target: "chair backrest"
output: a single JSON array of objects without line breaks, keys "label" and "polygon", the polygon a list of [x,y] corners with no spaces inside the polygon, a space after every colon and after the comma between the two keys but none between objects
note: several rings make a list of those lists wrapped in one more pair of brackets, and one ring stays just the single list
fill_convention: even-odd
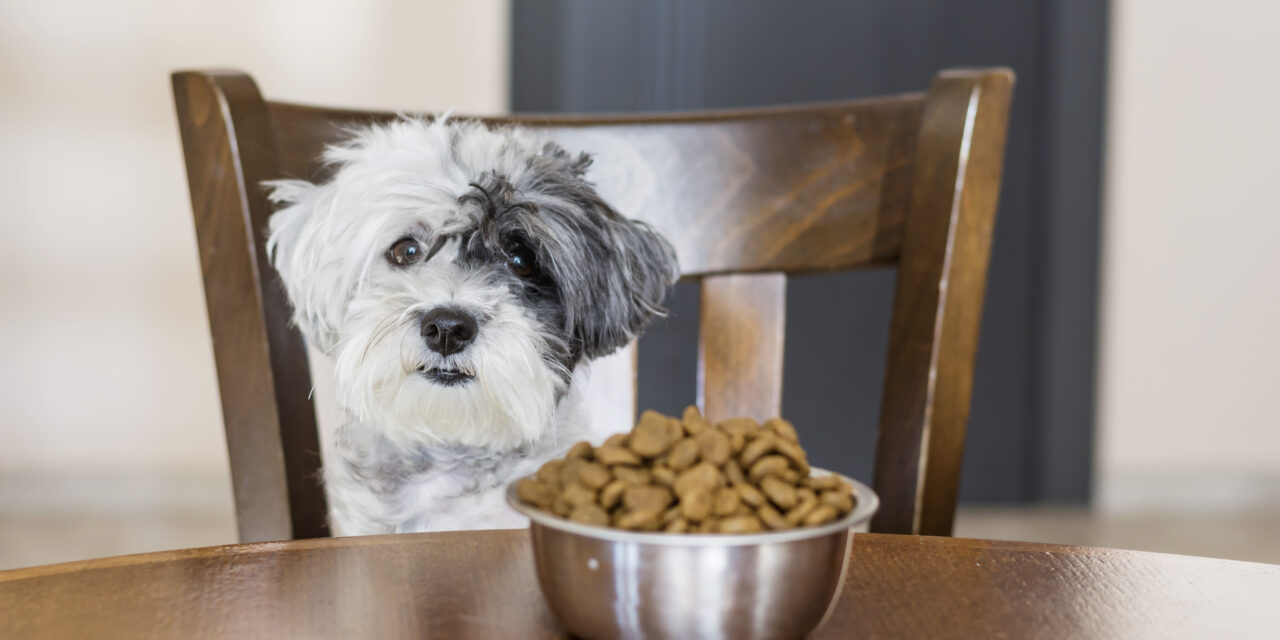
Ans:
[{"label": "chair backrest", "polygon": [[[972,388],[972,375],[1014,74],[1005,69],[943,71],[924,94],[779,108],[638,116],[522,116],[496,120],[546,128],[565,148],[596,153],[592,174],[602,195],[626,215],[650,222],[673,242],[685,276],[702,281],[697,401],[711,419],[743,414],[760,418],[780,414],[786,274],[898,265],[873,483],[883,502],[871,529],[883,532],[950,535]],[[318,480],[319,446],[306,350],[298,331],[290,325],[290,306],[264,251],[269,206],[261,181],[283,177],[324,178],[318,155],[343,134],[336,125],[389,120],[394,114],[328,109],[265,101],[250,76],[234,71],[175,72],[173,82],[188,172],[228,441],[240,535],[244,541],[328,536],[325,496]]]}]

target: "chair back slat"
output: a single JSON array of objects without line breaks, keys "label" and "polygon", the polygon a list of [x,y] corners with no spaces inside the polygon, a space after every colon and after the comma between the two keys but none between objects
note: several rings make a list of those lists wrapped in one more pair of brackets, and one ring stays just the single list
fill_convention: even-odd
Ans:
[{"label": "chair back slat", "polygon": [[[588,174],[603,197],[625,215],[646,221],[665,233],[675,246],[685,277],[716,273],[767,271],[804,272],[846,269],[894,262],[901,248],[902,225],[910,182],[910,165],[923,102],[920,94],[783,110],[754,110],[711,115],[586,118],[531,116],[488,120],[544,128],[549,136],[568,150],[590,152],[598,158]],[[319,179],[324,169],[315,161],[325,144],[341,139],[342,127],[394,118],[391,114],[324,110],[281,103],[269,103],[277,130],[277,148],[282,174]]]},{"label": "chair back slat", "polygon": [[702,279],[698,361],[698,402],[705,415],[713,421],[740,415],[762,420],[781,414],[786,275],[779,273],[737,274],[709,276]]}]

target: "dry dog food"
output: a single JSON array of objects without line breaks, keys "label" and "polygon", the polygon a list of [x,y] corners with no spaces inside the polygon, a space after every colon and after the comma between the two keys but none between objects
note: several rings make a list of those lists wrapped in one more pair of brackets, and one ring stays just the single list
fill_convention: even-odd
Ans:
[{"label": "dry dog food", "polygon": [[613,435],[598,447],[582,441],[572,447],[565,458],[546,462],[535,475],[519,481],[516,488],[520,500],[576,522],[634,530],[679,533],[747,533],[822,525],[849,514],[856,502],[849,484],[837,476],[813,477],[793,425],[778,417],[759,424],[749,418],[734,418],[712,425],[691,405],[680,420],[647,410],[631,433]]}]

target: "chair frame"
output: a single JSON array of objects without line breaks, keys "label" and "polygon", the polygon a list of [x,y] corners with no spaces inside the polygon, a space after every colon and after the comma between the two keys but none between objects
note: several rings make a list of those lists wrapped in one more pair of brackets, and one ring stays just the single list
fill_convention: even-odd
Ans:
[{"label": "chair frame", "polygon": [[[619,140],[654,140],[674,126],[713,141],[770,134],[749,146],[764,164],[782,131],[837,146],[843,167],[874,183],[876,193],[854,184],[817,193],[842,203],[839,216],[820,209],[820,219],[789,226],[803,241],[779,239],[776,231],[748,234],[740,246],[724,245],[707,252],[708,232],[673,233],[689,220],[662,219],[659,208],[641,216],[673,237],[686,277],[700,278],[702,287],[697,400],[709,417],[780,414],[786,274],[896,264],[898,268],[873,479],[883,506],[871,524],[873,532],[950,535],[957,495],[988,262],[1004,152],[1013,76],[1007,68],[939,72],[926,93],[794,107],[650,116],[520,116],[492,121],[551,127],[554,136],[585,144],[600,130]],[[324,170],[306,163],[336,133],[331,124],[389,119],[393,114],[325,109],[265,101],[251,77],[238,71],[174,72],[172,80],[188,175],[230,458],[240,540],[257,541],[329,536],[325,495],[319,479],[320,449],[304,339],[290,322],[291,308],[264,247],[271,208],[261,182],[305,171],[314,179]],[[779,210],[795,218],[814,202],[800,185],[779,196]],[[736,229],[732,211],[710,226]],[[845,137],[852,125],[870,119],[859,138]],[[716,175],[734,176],[732,166]]]}]

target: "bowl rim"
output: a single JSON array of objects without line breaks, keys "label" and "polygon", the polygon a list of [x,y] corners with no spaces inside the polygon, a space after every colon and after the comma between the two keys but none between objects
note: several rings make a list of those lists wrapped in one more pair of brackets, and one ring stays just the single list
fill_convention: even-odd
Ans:
[{"label": "bowl rim", "polygon": [[574,522],[522,502],[516,493],[516,484],[529,476],[523,476],[508,484],[505,494],[508,504],[518,512],[530,518],[531,523],[582,536],[610,541],[681,546],[741,546],[774,543],[782,543],[815,538],[847,530],[869,521],[879,508],[879,497],[870,487],[849,477],[828,470],[812,467],[811,475],[823,476],[832,475],[840,477],[852,486],[857,503],[853,510],[844,517],[825,525],[747,534],[639,532]]}]

